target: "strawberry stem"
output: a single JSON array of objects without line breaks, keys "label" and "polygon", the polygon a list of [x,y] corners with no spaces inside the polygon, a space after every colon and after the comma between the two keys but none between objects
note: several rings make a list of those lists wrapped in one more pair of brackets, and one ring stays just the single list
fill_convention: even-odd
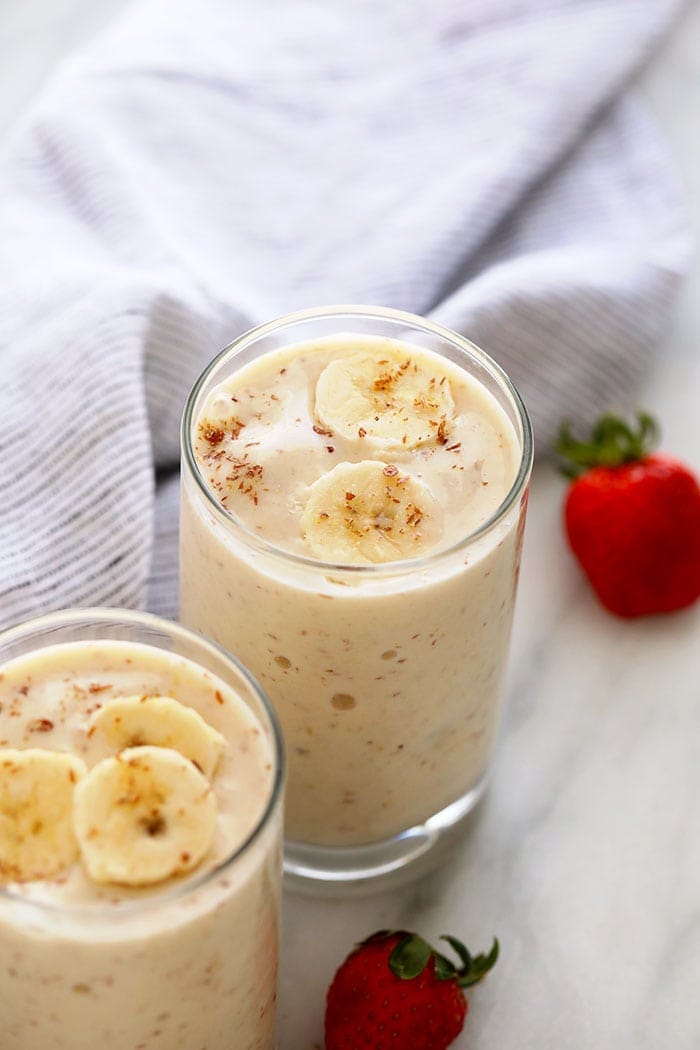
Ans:
[{"label": "strawberry stem", "polygon": [[593,429],[589,440],[583,442],[573,437],[569,422],[562,423],[554,449],[560,458],[560,470],[568,477],[575,478],[591,468],[603,466],[614,467],[644,458],[659,441],[659,428],[654,418],[646,412],[639,412],[634,423],[630,423],[609,412],[600,417]]}]

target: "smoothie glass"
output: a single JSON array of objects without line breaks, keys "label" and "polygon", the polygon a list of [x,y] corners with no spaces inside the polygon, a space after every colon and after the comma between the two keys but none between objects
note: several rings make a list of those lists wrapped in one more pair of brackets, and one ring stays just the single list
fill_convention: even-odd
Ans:
[{"label": "smoothie glass", "polygon": [[277,721],[260,686],[233,657],[208,641],[179,626],[148,615],[116,610],[91,609],[62,612],[40,618],[0,634],[0,668],[8,662],[65,643],[116,641],[156,649],[179,660],[183,657],[237,694],[253,714],[272,756],[271,790],[257,822],[245,841],[219,865],[162,890],[156,887],[135,899],[71,902],[37,899],[0,886],[0,948],[4,962],[0,976],[0,1008],[3,1050],[93,1050],[96,1046],[118,1050],[140,1047],[169,1050],[208,1046],[209,1050],[274,1050],[281,869],[283,754]]},{"label": "smoothie glass", "polygon": [[[282,724],[290,763],[286,808],[285,873],[300,886],[350,888],[403,869],[450,837],[482,795],[497,726],[514,602],[533,451],[529,418],[513,383],[488,356],[463,337],[420,317],[386,309],[350,306],[303,311],[255,328],[227,347],[200,376],[187,401],[182,428],[181,573],[181,620],[239,654],[268,691]],[[226,511],[208,485],[192,449],[202,408],[210,392],[242,368],[272,350],[339,334],[389,337],[438,354],[483,386],[505,416],[518,467],[512,486],[491,518],[447,549],[422,557],[376,565],[338,565],[278,549]]]}]

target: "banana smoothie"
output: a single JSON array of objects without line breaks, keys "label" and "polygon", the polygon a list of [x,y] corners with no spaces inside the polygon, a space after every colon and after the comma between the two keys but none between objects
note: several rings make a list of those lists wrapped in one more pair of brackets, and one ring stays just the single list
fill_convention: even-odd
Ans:
[{"label": "banana smoothie", "polygon": [[115,1050],[231,1050],[273,1050],[274,1033],[279,897],[280,811],[262,827],[273,794],[276,758],[270,731],[231,685],[189,658],[138,641],[98,639],[47,645],[0,665],[0,949],[3,959],[0,987],[3,1050],[93,1050],[98,1046]]},{"label": "banana smoothie", "polygon": [[[280,338],[262,353],[245,348],[215,363],[193,394],[182,432],[186,448],[181,517],[181,619],[239,653],[266,688],[280,717],[290,758],[286,833],[291,842],[320,847],[356,847],[385,842],[481,789],[493,744],[514,601],[529,468],[517,422],[463,353],[442,354],[409,339],[407,315],[382,312],[401,321],[402,337],[343,331],[280,345]],[[446,331],[421,321],[429,333]]]}]

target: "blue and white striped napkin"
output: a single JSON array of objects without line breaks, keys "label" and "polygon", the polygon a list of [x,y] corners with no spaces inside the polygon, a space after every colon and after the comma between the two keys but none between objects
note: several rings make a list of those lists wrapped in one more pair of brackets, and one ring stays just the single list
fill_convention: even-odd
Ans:
[{"label": "blue and white striped napkin", "polygon": [[139,0],[110,30],[66,65],[6,143],[0,159],[0,490],[0,624],[70,604],[145,606],[175,614],[178,421],[188,387],[217,349],[250,325],[295,308],[339,302],[382,304],[430,315],[468,335],[496,357],[518,382],[533,415],[540,447],[545,447],[561,415],[588,421],[603,405],[627,401],[669,319],[688,249],[684,218],[664,153],[626,85],[680,8],[677,0],[268,0]]}]

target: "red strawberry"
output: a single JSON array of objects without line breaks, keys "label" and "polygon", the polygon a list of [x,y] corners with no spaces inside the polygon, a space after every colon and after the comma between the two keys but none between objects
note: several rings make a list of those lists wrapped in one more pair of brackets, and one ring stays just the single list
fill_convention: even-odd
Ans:
[{"label": "red strawberry", "polygon": [[556,451],[570,464],[566,472],[575,479],[568,490],[565,506],[565,525],[570,545],[604,607],[624,618],[671,612],[690,605],[700,596],[700,487],[695,476],[682,462],[667,455],[649,453],[659,434],[653,418],[640,413],[635,429],[611,414],[600,418],[588,443],[573,439],[566,425],[561,431]]},{"label": "red strawberry", "polygon": [[368,938],[351,953],[339,968],[328,991],[325,1020],[325,1050],[445,1050],[462,1030],[468,1005],[462,989],[480,981],[496,962],[500,946],[495,938],[490,953],[473,958],[461,942],[451,937],[444,937],[459,957],[461,964],[459,968],[415,934],[402,931],[379,931]]}]

